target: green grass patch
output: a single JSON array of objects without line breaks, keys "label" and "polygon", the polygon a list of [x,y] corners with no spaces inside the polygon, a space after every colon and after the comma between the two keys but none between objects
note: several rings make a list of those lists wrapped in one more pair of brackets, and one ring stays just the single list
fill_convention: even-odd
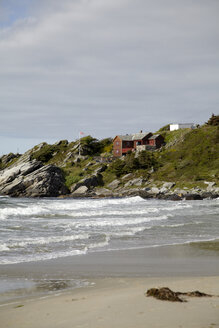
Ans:
[{"label": "green grass patch", "polygon": [[[159,157],[157,159],[160,167],[153,175],[154,180],[175,181],[202,181],[206,180],[211,181],[218,181],[219,177],[219,140],[217,140],[218,126],[205,126],[192,130],[181,132],[180,130],[171,132],[168,133],[167,144],[164,150],[159,153]],[[174,143],[170,143],[174,140]]]}]

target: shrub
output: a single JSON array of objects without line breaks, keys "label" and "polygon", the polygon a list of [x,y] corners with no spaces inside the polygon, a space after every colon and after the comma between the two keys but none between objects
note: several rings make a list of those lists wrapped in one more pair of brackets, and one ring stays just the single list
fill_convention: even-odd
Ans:
[{"label": "shrub", "polygon": [[112,162],[108,169],[110,172],[115,173],[116,177],[120,177],[123,173],[124,175],[124,169],[125,165],[124,161],[123,161],[120,159],[116,159],[116,160]]},{"label": "shrub", "polygon": [[124,173],[130,173],[137,169],[138,169],[139,165],[139,162],[137,158],[135,158],[135,153],[134,153],[130,152],[132,153],[127,153],[126,157],[125,158]]},{"label": "shrub", "polygon": [[216,115],[212,114],[212,116],[211,116],[206,124],[209,125],[215,126],[219,126],[219,115]]},{"label": "shrub", "polygon": [[89,155],[91,156],[95,154],[99,153],[100,149],[100,145],[97,139],[92,137],[90,135],[80,139],[81,154],[84,155]]},{"label": "shrub", "polygon": [[32,159],[35,159],[44,163],[48,162],[53,156],[53,154],[55,150],[55,146],[46,144],[46,145],[39,150],[33,153],[31,156]]},{"label": "shrub", "polygon": [[78,182],[79,180],[80,182],[81,176],[77,175],[70,175],[66,177],[66,181],[65,183],[68,188],[70,188],[70,186]]}]

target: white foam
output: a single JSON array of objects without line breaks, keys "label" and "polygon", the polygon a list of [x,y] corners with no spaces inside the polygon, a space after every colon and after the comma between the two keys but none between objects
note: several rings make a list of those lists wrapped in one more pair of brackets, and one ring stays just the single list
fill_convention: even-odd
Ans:
[{"label": "white foam", "polygon": [[35,256],[27,256],[25,257],[19,256],[2,259],[0,259],[0,264],[4,265],[8,264],[12,264],[28,262],[33,262],[42,261],[60,258],[61,257],[66,257],[71,256],[82,255],[86,254],[88,250],[86,246],[83,250],[77,250],[77,249],[69,251],[59,252],[48,253],[44,253],[40,255],[36,254],[33,255]]},{"label": "white foam", "polygon": [[6,244],[4,243],[5,244],[0,244],[0,252],[9,251],[10,250]]},{"label": "white foam", "polygon": [[10,208],[5,208],[1,209],[0,218],[0,219],[4,219],[2,220],[12,217],[19,217],[32,216],[42,214],[48,214],[49,212],[49,210],[41,207],[42,206],[30,206],[26,207],[22,207]]},{"label": "white foam", "polygon": [[[43,200],[35,202],[35,204],[23,204],[21,203],[13,204],[17,207],[9,207],[1,209],[0,218],[3,220],[12,217],[24,217],[47,216],[60,216],[58,215],[67,216],[89,216],[104,215],[113,215],[118,213],[121,209],[121,207],[115,208],[119,205],[127,205],[140,204],[146,202],[140,197],[136,196],[136,197],[116,199],[108,199],[92,200],[88,199],[78,200],[63,200],[62,202],[59,200]],[[154,208],[142,209],[144,213],[156,212],[158,210]],[[124,212],[128,212],[130,211],[134,213],[135,211],[128,206],[123,208]],[[140,213],[138,209],[136,214]]]},{"label": "white foam", "polygon": [[136,234],[145,230],[149,230],[153,227],[149,226],[151,227],[140,226],[142,227],[137,227],[131,228],[128,230],[120,230],[120,232],[112,232],[108,234],[112,237],[117,237],[134,236]]},{"label": "white foam", "polygon": [[120,226],[130,226],[142,223],[145,223],[153,221],[158,221],[165,220],[169,217],[166,215],[162,215],[164,216],[152,217],[132,218],[122,217],[124,218],[113,217],[115,218],[110,218],[110,220],[85,220],[74,222],[73,224],[76,228],[89,227],[108,227],[113,226],[111,227]]},{"label": "white foam", "polygon": [[[50,199],[31,200],[27,199],[12,199],[2,202],[1,206],[6,207],[0,209],[0,218],[4,216],[4,221],[0,222],[2,231],[1,264],[46,260],[98,251],[102,249],[106,250],[118,245],[119,249],[123,245],[130,248],[143,244],[152,247],[155,240],[157,245],[167,243],[181,244],[191,239],[203,239],[216,236],[216,228],[218,224],[216,218],[218,211],[217,202],[211,201],[203,203],[187,202],[174,202],[154,200],[144,200],[138,197],[119,199],[100,199],[96,200],[86,199],[79,200],[75,199],[66,200]],[[197,229],[191,228],[186,225],[194,225]],[[167,227],[173,230],[163,230]],[[211,204],[210,211],[208,204]]]},{"label": "white foam", "polygon": [[87,239],[89,238],[89,234],[76,234],[78,235],[64,236],[45,237],[32,238],[28,238],[21,240],[23,241],[15,240],[10,241],[7,246],[10,248],[20,247],[24,247],[28,245],[41,245],[53,243],[57,243],[61,242],[72,241],[80,239]]},{"label": "white foam", "polygon": [[158,227],[165,228],[174,228],[186,226],[191,225],[201,224],[203,222],[199,221],[197,221],[195,222],[182,223],[176,224],[165,225],[161,225]]}]

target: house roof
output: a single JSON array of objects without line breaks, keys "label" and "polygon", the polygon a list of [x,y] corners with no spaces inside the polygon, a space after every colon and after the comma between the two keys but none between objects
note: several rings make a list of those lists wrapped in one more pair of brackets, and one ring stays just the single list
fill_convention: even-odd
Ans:
[{"label": "house roof", "polygon": [[125,135],[118,135],[119,138],[124,141],[132,141],[133,139],[132,140],[132,135],[127,135],[129,134]]},{"label": "house roof", "polygon": [[151,133],[149,132],[143,132],[141,133],[137,133],[132,135],[132,140],[140,140],[147,136],[147,135]]},{"label": "house roof", "polygon": [[153,140],[159,137],[160,135],[161,134],[157,134],[152,136],[148,139],[150,140]]},{"label": "house roof", "polygon": [[141,140],[149,134],[151,133],[149,132],[143,132],[141,133],[132,134],[122,135],[118,135],[119,138],[124,141],[128,141]]}]

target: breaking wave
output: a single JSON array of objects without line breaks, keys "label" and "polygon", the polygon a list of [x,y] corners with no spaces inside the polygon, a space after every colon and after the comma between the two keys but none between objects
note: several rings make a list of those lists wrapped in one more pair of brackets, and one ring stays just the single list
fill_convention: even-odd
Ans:
[{"label": "breaking wave", "polygon": [[138,197],[110,199],[16,199],[5,197],[0,197],[0,232],[1,236],[0,251],[0,264],[4,264],[46,260],[69,256],[84,255],[88,253],[102,250],[139,248],[146,247],[154,247],[171,244],[179,244],[219,238],[218,234],[219,228],[219,200],[192,201],[188,202],[182,201],[177,202],[157,200],[145,200]]}]

